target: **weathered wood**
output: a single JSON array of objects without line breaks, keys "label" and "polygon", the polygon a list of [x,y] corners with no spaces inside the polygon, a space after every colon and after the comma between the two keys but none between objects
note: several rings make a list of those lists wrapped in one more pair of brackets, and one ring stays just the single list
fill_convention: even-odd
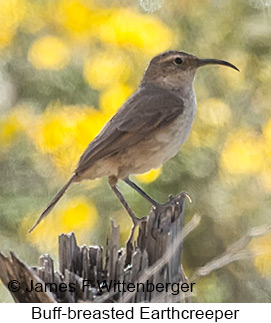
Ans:
[{"label": "weathered wood", "polygon": [[[174,198],[170,198],[169,202],[157,209],[153,208],[149,216],[140,223],[139,232],[136,241],[125,248],[119,249],[119,227],[111,223],[111,233],[108,238],[104,258],[102,248],[94,246],[78,246],[74,234],[60,234],[59,239],[59,272],[55,272],[53,259],[48,255],[40,256],[40,267],[31,269],[26,266],[12,254],[11,260],[1,255],[0,260],[1,271],[0,276],[6,286],[10,280],[17,278],[26,286],[31,278],[48,284],[53,282],[57,287],[61,284],[75,287],[71,292],[69,288],[65,291],[58,289],[51,293],[47,292],[35,294],[30,293],[12,294],[15,300],[19,302],[42,302],[49,301],[68,302],[90,301],[101,302],[150,302],[181,301],[181,295],[173,296],[172,293],[146,290],[148,284],[169,283],[178,283],[186,279],[182,269],[182,232],[184,220],[184,205],[185,193]],[[127,283],[133,283],[137,291],[133,292],[127,291]],[[85,281],[87,281],[87,288],[82,289]],[[119,288],[113,288],[115,284],[119,284]]]},{"label": "weathered wood", "polygon": [[106,265],[106,269],[109,281],[112,281],[118,278],[116,276],[117,268],[118,255],[119,243],[119,226],[115,226],[112,220],[111,223],[111,235],[110,239],[107,240],[107,246]]},{"label": "weathered wood", "polygon": [[44,282],[54,282],[54,268],[53,259],[47,254],[43,255],[42,255],[39,260],[40,264],[40,268],[43,268],[42,278],[40,274],[40,277]]},{"label": "weathered wood", "polygon": [[[25,303],[29,302],[46,303],[51,303],[56,302],[53,293],[49,292],[38,292],[34,290],[33,292],[26,292],[32,289],[31,284],[36,287],[40,283],[43,289],[46,287],[43,281],[34,273],[34,270],[30,269],[11,252],[11,258],[5,257],[0,252],[0,276],[3,283],[9,290],[15,302]],[[14,289],[18,288],[18,290]]]}]

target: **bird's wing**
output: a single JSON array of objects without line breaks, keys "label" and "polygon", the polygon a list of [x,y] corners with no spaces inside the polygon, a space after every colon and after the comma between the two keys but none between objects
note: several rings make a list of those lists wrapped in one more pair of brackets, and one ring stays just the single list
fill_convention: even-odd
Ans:
[{"label": "bird's wing", "polygon": [[167,125],[177,117],[183,113],[184,107],[183,100],[177,96],[168,91],[163,89],[155,90],[151,88],[144,88],[139,91],[135,92],[124,104],[116,114],[105,126],[93,141],[89,145],[81,157],[74,173],[80,174],[90,167],[99,159],[108,157],[137,143],[149,137],[158,129]]}]

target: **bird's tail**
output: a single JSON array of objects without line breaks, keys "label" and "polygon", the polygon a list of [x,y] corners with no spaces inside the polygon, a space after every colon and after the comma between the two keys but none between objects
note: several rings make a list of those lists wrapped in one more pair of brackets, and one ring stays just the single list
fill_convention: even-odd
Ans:
[{"label": "bird's tail", "polygon": [[67,189],[74,180],[76,176],[76,174],[73,174],[71,178],[69,180],[64,186],[56,195],[39,217],[34,224],[29,230],[28,233],[32,232],[41,221],[42,219],[48,215],[60,199],[64,194]]}]

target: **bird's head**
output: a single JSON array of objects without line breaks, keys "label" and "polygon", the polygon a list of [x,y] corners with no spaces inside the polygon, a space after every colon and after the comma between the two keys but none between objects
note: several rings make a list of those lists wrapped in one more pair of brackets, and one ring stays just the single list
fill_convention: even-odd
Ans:
[{"label": "bird's head", "polygon": [[197,70],[199,67],[211,64],[215,64],[227,66],[239,71],[235,66],[228,62],[222,60],[214,59],[201,59],[196,57],[196,56],[179,51],[168,51],[158,55],[151,59],[145,72],[141,84],[143,85],[149,83],[165,87],[171,89],[183,89],[190,86],[191,87]]}]

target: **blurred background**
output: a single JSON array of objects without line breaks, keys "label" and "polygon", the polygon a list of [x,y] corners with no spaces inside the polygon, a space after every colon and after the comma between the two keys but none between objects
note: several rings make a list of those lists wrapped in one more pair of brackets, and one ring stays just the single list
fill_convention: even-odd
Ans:
[{"label": "blurred background", "polygon": [[[169,49],[179,49],[204,58],[215,58],[229,61],[240,69],[240,73],[224,67],[212,66],[199,69],[195,81],[198,109],[191,135],[179,154],[161,168],[133,178],[143,189],[160,202],[166,202],[168,195],[187,190],[194,202],[186,207],[186,222],[197,212],[202,218],[200,224],[185,241],[185,271],[188,276],[197,268],[222,253],[228,245],[242,236],[251,228],[270,222],[271,192],[271,0],[129,0],[125,1],[89,0],[0,0],[0,243],[0,250],[6,254],[12,250],[29,265],[37,265],[40,253],[48,253],[57,260],[58,233],[75,231],[79,244],[105,245],[111,217],[120,225],[122,246],[128,237],[131,221],[110,189],[105,179],[74,184],[50,215],[37,228],[32,234],[27,234],[28,229],[54,195],[68,179],[84,149],[130,94],[135,91],[148,62],[154,55]],[[197,282],[194,302],[271,302],[271,234],[253,240],[248,247],[252,254],[257,250],[263,253],[232,264]],[[120,188],[138,217],[149,214],[150,205],[125,184],[120,183]],[[0,301],[5,302],[13,301],[0,281]]]}]

